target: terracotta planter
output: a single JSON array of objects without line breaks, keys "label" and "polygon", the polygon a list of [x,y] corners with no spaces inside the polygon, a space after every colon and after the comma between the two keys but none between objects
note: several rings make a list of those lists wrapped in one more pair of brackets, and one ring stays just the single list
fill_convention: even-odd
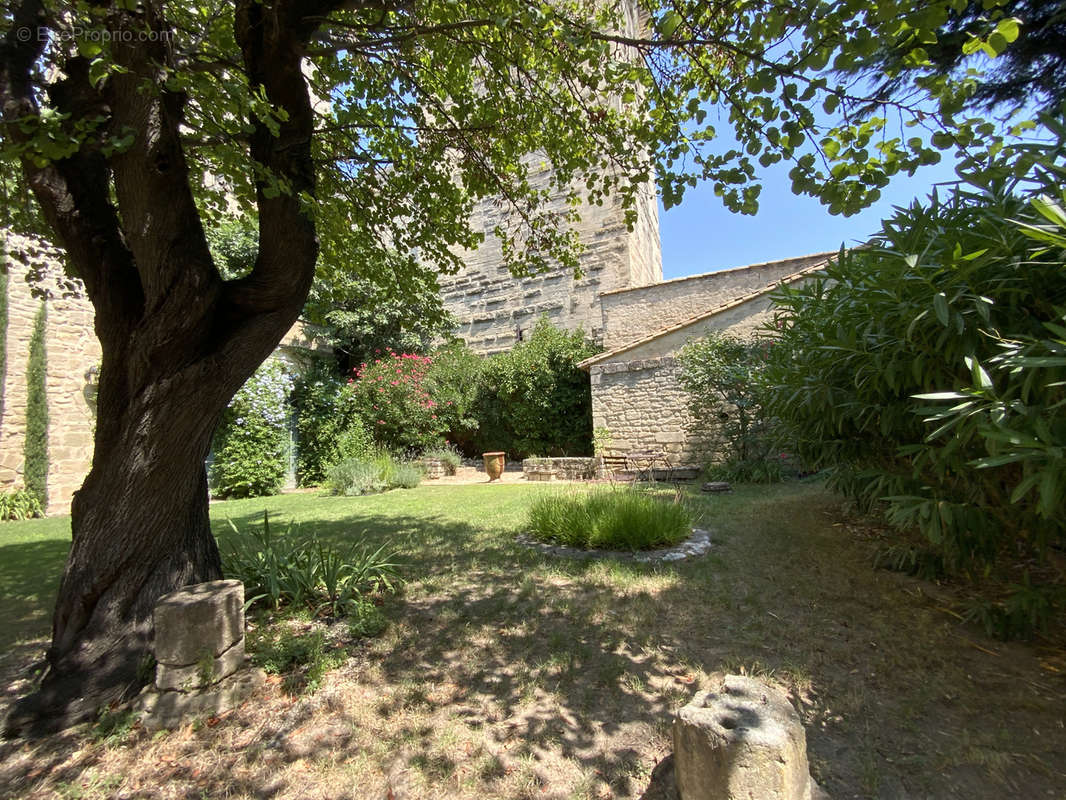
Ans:
[{"label": "terracotta planter", "polygon": [[490,482],[494,480],[499,479],[503,472],[505,463],[505,453],[501,451],[484,453],[483,456],[484,468],[489,477]]}]

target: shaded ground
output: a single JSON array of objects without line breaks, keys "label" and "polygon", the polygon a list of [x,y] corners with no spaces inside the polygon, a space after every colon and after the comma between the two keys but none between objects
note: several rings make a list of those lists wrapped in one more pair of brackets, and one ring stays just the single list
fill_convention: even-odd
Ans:
[{"label": "shaded ground", "polygon": [[[529,497],[548,486],[431,486],[369,498],[325,498],[307,495],[216,504],[211,511],[221,533],[226,517],[247,526],[266,509],[313,525],[325,537],[389,542],[403,553],[411,585],[384,607],[393,624],[381,639],[351,645],[347,662],[311,697],[289,698],[272,681],[260,698],[223,717],[153,737],[140,730],[95,740],[87,727],[42,742],[0,742],[0,797],[556,798],[666,797],[653,772],[669,752],[669,715],[717,672],[757,673],[789,689],[807,725],[812,773],[833,798],[1066,797],[1066,662],[1051,642],[1004,646],[957,619],[950,591],[870,567],[869,532],[850,528],[833,496],[810,484],[738,491],[731,496],[693,496],[716,543],[708,556],[681,564],[655,566],[557,561],[514,544]],[[36,539],[31,533],[50,521],[0,529],[0,630],[45,629],[47,592],[3,565],[35,563],[41,575],[57,575],[64,547],[52,528]],[[8,692],[13,666],[34,657],[32,642],[5,657]]]}]

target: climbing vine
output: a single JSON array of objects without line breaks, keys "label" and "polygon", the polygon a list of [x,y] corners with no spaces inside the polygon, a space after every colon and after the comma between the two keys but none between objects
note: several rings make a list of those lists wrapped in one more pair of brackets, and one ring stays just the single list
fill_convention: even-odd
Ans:
[{"label": "climbing vine", "polygon": [[46,306],[43,302],[36,316],[29,344],[29,353],[26,377],[26,425],[24,447],[24,483],[26,489],[44,508],[47,504],[48,443],[48,416],[46,390],[46,363],[45,334],[47,314]]}]

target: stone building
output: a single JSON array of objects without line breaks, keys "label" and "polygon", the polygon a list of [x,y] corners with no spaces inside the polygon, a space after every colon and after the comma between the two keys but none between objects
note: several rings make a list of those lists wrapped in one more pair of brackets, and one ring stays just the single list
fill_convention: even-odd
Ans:
[{"label": "stone building", "polygon": [[689,416],[687,398],[679,383],[678,351],[689,341],[719,330],[746,338],[772,319],[770,293],[780,285],[800,283],[823,268],[834,253],[823,253],[677,279],[655,285],[605,294],[600,298],[605,342],[609,348],[579,365],[590,373],[593,427],[608,431],[611,450],[621,453],[657,453],[670,466],[700,465],[710,454],[701,451],[699,444],[688,435]]},{"label": "stone building", "polygon": [[[28,351],[35,321],[43,306],[47,306],[44,343],[46,372],[46,395],[48,418],[48,469],[47,473],[48,513],[66,512],[73,491],[79,487],[91,463],[95,392],[101,352],[93,327],[94,312],[90,302],[77,294],[77,286],[61,278],[60,253],[32,238],[8,234],[4,243],[7,278],[6,298],[7,322],[3,337],[6,358],[0,397],[0,491],[22,487],[26,423]],[[35,284],[51,295],[47,301],[32,294],[27,276],[32,271],[41,277]]]},{"label": "stone building", "polygon": [[[638,198],[637,221],[632,231],[628,230],[619,198],[615,194],[604,200],[603,206],[584,206],[580,209],[581,219],[573,227],[584,247],[579,259],[581,279],[562,268],[531,277],[514,278],[503,263],[500,244],[492,232],[505,213],[491,200],[482,201],[475,210],[471,226],[486,235],[483,246],[463,254],[464,265],[457,274],[438,276],[445,308],[460,322],[456,333],[477,352],[490,353],[508,349],[530,330],[539,318],[546,315],[558,328],[582,329],[597,343],[605,342],[599,299],[603,293],[659,283],[663,280],[656,194],[650,185]],[[546,187],[550,172],[545,168],[530,178],[537,189]]]},{"label": "stone building", "polygon": [[[472,229],[485,235],[481,247],[462,254],[463,265],[457,274],[438,276],[444,306],[459,322],[457,333],[474,350],[483,354],[506,350],[522,338],[543,315],[555,325],[568,330],[582,328],[594,342],[604,343],[599,297],[604,293],[662,282],[657,193],[652,181],[638,192],[635,205],[636,221],[631,231],[625,221],[625,212],[617,192],[606,197],[601,205],[582,205],[578,210],[580,219],[568,227],[584,247],[579,256],[580,279],[564,268],[525,278],[514,278],[503,263],[500,243],[493,232],[496,227],[509,228],[508,207],[496,198],[485,199],[475,206],[471,221]],[[620,34],[639,37],[650,21],[636,0],[620,0],[611,4]],[[530,186],[537,191],[550,188],[551,169],[538,154],[528,157]],[[562,213],[568,210],[566,198],[557,196],[548,203],[551,212]],[[575,184],[580,193],[583,179]],[[611,103],[621,102],[618,98],[608,98]],[[640,58],[634,50],[631,58]]]}]

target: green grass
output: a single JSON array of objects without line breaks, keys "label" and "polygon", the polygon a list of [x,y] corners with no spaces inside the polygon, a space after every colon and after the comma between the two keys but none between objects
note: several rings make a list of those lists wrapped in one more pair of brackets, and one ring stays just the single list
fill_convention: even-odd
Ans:
[{"label": "green grass", "polygon": [[48,635],[53,604],[70,542],[70,517],[50,518],[0,523],[0,653],[16,641]]},{"label": "green grass", "polygon": [[[357,543],[398,551],[407,581],[402,596],[385,598],[378,618],[338,623],[358,638],[335,671],[296,671],[322,690],[294,707],[273,705],[271,691],[218,724],[156,743],[142,736],[107,754],[71,739],[69,751],[87,759],[54,772],[59,778],[27,777],[25,797],[47,797],[62,790],[57,781],[127,780],[142,780],[173,796],[225,796],[240,773],[240,792],[252,797],[278,789],[278,796],[341,795],[358,785],[361,795],[387,796],[389,785],[413,798],[641,797],[655,765],[670,751],[669,714],[723,672],[754,673],[789,689],[806,726],[812,772],[833,797],[907,796],[991,800],[1006,796],[1066,797],[1066,744],[1060,734],[1066,662],[1060,649],[993,642],[954,615],[950,589],[871,567],[882,535],[843,515],[839,499],[816,484],[790,483],[776,486],[740,486],[730,495],[702,495],[690,489],[684,498],[712,534],[713,548],[705,557],[664,565],[556,559],[516,544],[535,499],[555,493],[548,485],[421,486],[409,491],[350,498],[302,494],[215,503],[210,507],[215,530],[224,541],[231,518],[241,530],[260,523],[265,508],[282,531],[288,522],[342,549]],[[0,523],[0,637],[46,637],[51,604],[69,539],[68,519]],[[306,738],[300,773],[258,756],[255,742]],[[0,762],[0,783],[61,760],[21,745]],[[200,770],[195,782],[184,773],[159,777],[158,763],[181,758]],[[244,732],[263,730],[247,746]],[[116,785],[93,796],[119,793]]]},{"label": "green grass", "polygon": [[590,491],[573,491],[566,493],[554,493],[536,498],[530,506],[529,527],[533,536],[541,540],[583,549],[598,549],[622,551],[638,551],[677,544],[690,536],[692,528],[692,516],[679,498],[669,499],[647,491],[628,488],[597,488]]},{"label": "green grass", "polygon": [[[452,564],[456,559],[455,549],[488,554],[511,547],[499,534],[519,530],[530,495],[543,487],[503,486],[425,486],[401,492],[349,498],[306,493],[211,503],[212,527],[221,544],[233,535],[228,519],[242,531],[262,524],[263,510],[269,510],[271,521],[283,530],[293,521],[293,535],[316,533],[326,543],[347,547],[359,541],[375,548],[384,544],[401,551],[412,573],[426,575],[434,564]],[[48,635],[53,604],[70,542],[70,517],[53,517],[45,519],[0,523],[0,651],[15,642]]]}]

